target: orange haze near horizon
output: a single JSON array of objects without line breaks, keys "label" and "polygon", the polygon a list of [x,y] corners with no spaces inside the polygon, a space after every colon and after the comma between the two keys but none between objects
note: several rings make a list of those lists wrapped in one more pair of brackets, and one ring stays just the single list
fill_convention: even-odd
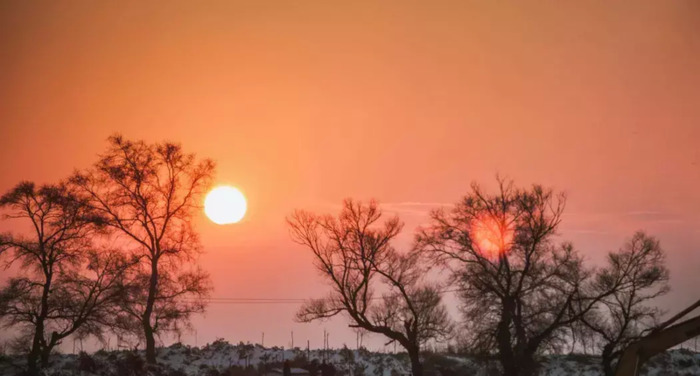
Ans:
[{"label": "orange haze near horizon", "polygon": [[[20,181],[54,182],[94,162],[109,135],[118,132],[131,139],[180,141],[186,150],[217,160],[216,184],[238,186],[248,200],[248,211],[240,223],[221,227],[200,214],[196,221],[205,251],[200,264],[212,274],[215,298],[304,298],[321,296],[326,290],[313,268],[310,254],[290,241],[284,218],[297,208],[336,213],[343,198],[378,199],[386,211],[398,214],[407,223],[397,246],[409,247],[414,227],[426,222],[429,209],[457,202],[473,180],[493,188],[497,172],[521,185],[540,183],[569,193],[561,231],[594,263],[641,228],[658,237],[667,252],[673,290],[663,301],[672,312],[700,298],[700,147],[700,3],[692,1],[552,2],[437,1],[433,2],[282,2],[230,1],[106,2],[2,1],[0,10],[0,191],[5,192]],[[321,347],[323,327],[330,331],[330,346],[355,345],[355,335],[341,318],[318,324],[298,324],[292,320],[298,304],[211,304],[206,315],[194,318],[196,333],[183,334],[182,342],[200,345],[221,336],[230,342],[259,342],[265,331],[265,345],[290,346],[292,330],[297,346]],[[381,349],[384,342],[375,336],[364,344]],[[14,224],[1,222],[0,230],[14,229]]]}]

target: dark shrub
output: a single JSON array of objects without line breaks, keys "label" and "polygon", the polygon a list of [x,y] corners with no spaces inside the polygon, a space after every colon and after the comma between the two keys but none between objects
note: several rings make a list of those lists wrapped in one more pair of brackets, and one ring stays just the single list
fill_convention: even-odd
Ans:
[{"label": "dark shrub", "polygon": [[83,351],[81,351],[78,356],[77,361],[77,367],[79,371],[94,373],[97,369],[97,362],[90,355]]},{"label": "dark shrub", "polygon": [[136,353],[130,351],[126,351],[124,355],[115,362],[115,365],[117,376],[141,376],[146,374],[145,363],[143,359]]},{"label": "dark shrub", "polygon": [[171,370],[168,376],[187,376],[187,375],[183,370],[177,369],[173,369],[175,370]]}]

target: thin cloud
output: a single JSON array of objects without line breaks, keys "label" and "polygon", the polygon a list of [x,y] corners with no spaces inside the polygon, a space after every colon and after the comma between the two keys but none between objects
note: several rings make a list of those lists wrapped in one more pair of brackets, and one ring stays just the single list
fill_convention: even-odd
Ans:
[{"label": "thin cloud", "polygon": [[435,202],[399,202],[393,203],[390,202],[386,203],[381,203],[382,205],[397,206],[448,206],[453,205],[453,203]]},{"label": "thin cloud", "polygon": [[447,203],[433,202],[407,202],[385,203],[380,202],[380,206],[386,210],[391,212],[408,214],[419,215],[426,215],[436,208],[451,205]]},{"label": "thin cloud", "polygon": [[583,229],[567,229],[563,228],[562,231],[563,232],[579,234],[608,234],[611,232],[603,230]]},{"label": "thin cloud", "polygon": [[[432,210],[441,207],[454,205],[453,203],[435,202],[386,202],[378,201],[379,207],[386,211],[398,213],[417,214],[421,215],[429,213]],[[342,203],[325,203],[323,206],[328,208],[337,209],[342,207]]]},{"label": "thin cloud", "polygon": [[639,211],[631,211],[623,214],[621,215],[630,216],[660,216],[666,214],[666,213],[659,211],[648,211],[643,210]]}]

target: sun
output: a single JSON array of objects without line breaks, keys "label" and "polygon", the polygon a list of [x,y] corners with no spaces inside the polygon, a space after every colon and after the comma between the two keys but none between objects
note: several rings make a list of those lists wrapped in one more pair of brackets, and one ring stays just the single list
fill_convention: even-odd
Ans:
[{"label": "sun", "polygon": [[491,216],[483,215],[472,221],[470,230],[476,250],[484,257],[494,260],[506,254],[512,245],[514,234],[514,230],[512,224],[504,223],[506,221],[500,221]]},{"label": "sun", "polygon": [[208,218],[213,222],[220,225],[236,223],[240,221],[244,216],[247,209],[247,204],[245,196],[236,188],[229,186],[220,186],[211,190],[207,195],[204,202],[204,211]]}]

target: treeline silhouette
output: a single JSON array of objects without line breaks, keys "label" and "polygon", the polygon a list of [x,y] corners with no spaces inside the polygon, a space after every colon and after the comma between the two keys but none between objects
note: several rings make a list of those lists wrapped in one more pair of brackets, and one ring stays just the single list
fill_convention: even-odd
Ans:
[{"label": "treeline silhouette", "polygon": [[[305,301],[295,317],[303,323],[344,314],[353,329],[379,334],[406,350],[414,376],[423,376],[426,342],[457,342],[462,353],[497,358],[504,376],[531,376],[537,372],[539,356],[575,347],[597,349],[606,375],[611,375],[615,361],[626,346],[652,329],[661,313],[652,300],[667,292],[669,273],[658,240],[642,232],[635,233],[618,251],[609,252],[604,265],[590,265],[571,243],[558,238],[566,196],[539,185],[522,188],[505,179],[498,179],[498,189],[489,193],[476,184],[452,207],[432,211],[429,224],[419,229],[410,248],[399,251],[393,244],[404,225],[397,216],[386,218],[377,203],[346,200],[336,216],[297,210],[287,219],[292,239],[313,253],[315,265],[330,288],[327,297]],[[127,140],[118,135],[109,138],[107,147],[94,164],[57,183],[39,186],[31,182],[21,182],[0,197],[0,206],[8,220],[22,220],[31,231],[0,234],[0,255],[8,266],[17,265],[23,273],[8,279],[0,288],[0,321],[19,333],[11,344],[15,352],[26,354],[26,374],[36,375],[49,366],[50,354],[66,337],[103,339],[109,332],[146,349],[143,368],[137,353],[131,361],[143,372],[156,363],[156,337],[188,328],[191,316],[204,311],[212,290],[209,275],[195,264],[201,243],[191,221],[214,177],[214,162],[184,152],[179,144]],[[441,297],[446,290],[458,293],[460,317],[450,317]]]},{"label": "treeline silhouette", "polygon": [[21,182],[0,198],[0,206],[8,219],[23,220],[31,229],[29,234],[7,233],[0,236],[0,254],[10,266],[17,264],[23,273],[9,279],[0,290],[0,314],[3,324],[19,331],[11,346],[27,355],[27,374],[34,375],[48,366],[50,353],[68,336],[103,338],[107,331],[145,345],[146,363],[155,364],[155,337],[165,333],[179,331],[188,325],[191,315],[204,311],[206,298],[212,289],[208,274],[197,267],[194,261],[200,247],[198,236],[192,226],[192,216],[200,206],[202,194],[209,188],[214,171],[214,162],[184,152],[179,144],[132,141],[116,135],[109,138],[107,148],[90,168],[78,171],[63,181],[41,186],[31,182]]},{"label": "treeline silhouette", "polygon": [[[452,207],[432,211],[430,223],[417,231],[412,247],[402,252],[391,244],[404,226],[396,215],[385,220],[377,202],[361,203],[348,198],[337,216],[297,211],[287,219],[293,239],[312,252],[317,268],[330,288],[327,297],[309,301],[298,311],[297,320],[305,322],[344,314],[352,326],[385,336],[391,342],[397,342],[408,352],[414,376],[422,376],[421,349],[426,342],[455,338],[466,353],[493,356],[499,360],[503,374],[509,376],[530,376],[536,374],[540,355],[559,352],[572,346],[595,348],[600,352],[604,374],[612,375],[614,363],[626,346],[652,329],[661,313],[652,300],[668,291],[668,271],[663,250],[656,239],[642,232],[635,233],[618,251],[608,253],[605,266],[591,266],[571,243],[559,240],[557,233],[564,209],[565,195],[539,185],[526,188],[515,187],[514,182],[498,178],[498,190],[490,194],[474,183],[466,195]],[[455,320],[448,317],[440,295],[441,288],[458,289],[461,317]],[[429,278],[437,274],[444,278]]]}]

